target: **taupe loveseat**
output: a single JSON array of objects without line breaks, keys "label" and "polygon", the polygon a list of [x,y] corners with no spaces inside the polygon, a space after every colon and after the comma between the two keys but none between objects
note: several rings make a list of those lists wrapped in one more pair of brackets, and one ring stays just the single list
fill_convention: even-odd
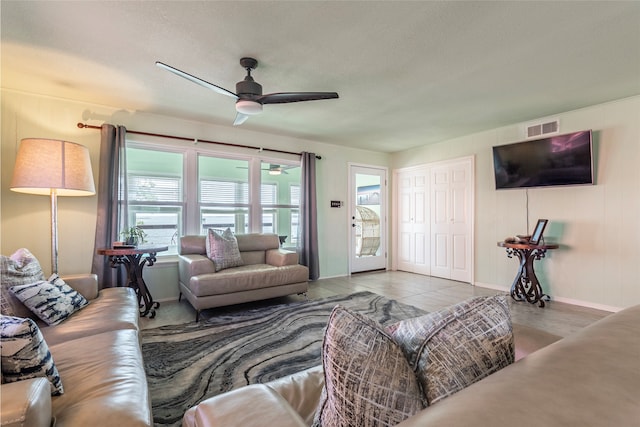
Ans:
[{"label": "taupe loveseat", "polygon": [[244,265],[226,269],[216,272],[213,262],[206,255],[206,236],[192,235],[180,237],[179,252],[179,276],[180,298],[185,297],[196,310],[196,321],[198,321],[201,310],[211,308],[307,292],[309,272],[307,267],[299,264],[297,253],[281,249],[277,234],[265,234],[253,233],[236,235],[239,250]]}]

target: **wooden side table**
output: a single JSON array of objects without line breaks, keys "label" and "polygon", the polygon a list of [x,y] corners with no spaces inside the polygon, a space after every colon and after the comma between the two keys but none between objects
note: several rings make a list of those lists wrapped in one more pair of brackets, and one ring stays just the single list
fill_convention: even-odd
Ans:
[{"label": "wooden side table", "polygon": [[159,307],[159,302],[154,301],[152,296],[143,278],[142,272],[145,265],[151,266],[156,262],[156,253],[168,250],[168,246],[139,245],[135,247],[126,247],[102,248],[97,250],[97,254],[108,256],[110,260],[111,267],[116,268],[120,265],[124,265],[127,271],[128,282],[128,286],[134,289],[137,294],[141,317],[149,315],[149,318],[154,318],[156,313],[155,309]]},{"label": "wooden side table", "polygon": [[534,271],[534,261],[539,260],[545,257],[547,250],[557,249],[560,246],[556,244],[540,244],[536,245],[524,243],[514,243],[498,242],[497,246],[506,248],[507,257],[512,258],[514,255],[519,258],[520,263],[518,271],[511,287],[510,293],[512,298],[517,301],[526,301],[533,304],[538,304],[540,308],[545,306],[545,300],[547,301],[551,298],[544,293]]}]

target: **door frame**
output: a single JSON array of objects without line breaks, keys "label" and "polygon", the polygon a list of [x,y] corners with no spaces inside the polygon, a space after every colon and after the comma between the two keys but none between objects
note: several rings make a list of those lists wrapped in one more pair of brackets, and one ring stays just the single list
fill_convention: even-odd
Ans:
[{"label": "door frame", "polygon": [[381,212],[381,230],[384,234],[381,240],[384,252],[384,269],[389,271],[389,223],[388,219],[389,215],[389,168],[385,166],[374,165],[348,162],[348,186],[347,209],[347,213],[346,217],[348,233],[347,232],[348,264],[348,275],[353,274],[352,258],[355,250],[352,235],[352,216],[355,209],[355,183],[352,177],[353,176],[352,169],[355,167],[373,169],[383,172],[384,178],[383,204]]}]

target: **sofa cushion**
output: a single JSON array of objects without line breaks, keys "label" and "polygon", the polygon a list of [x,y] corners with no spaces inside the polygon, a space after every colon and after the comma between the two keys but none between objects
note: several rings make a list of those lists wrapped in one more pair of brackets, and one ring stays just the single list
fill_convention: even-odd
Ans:
[{"label": "sofa cushion", "polygon": [[243,261],[239,251],[237,239],[231,230],[228,228],[222,233],[214,229],[209,229],[206,240],[206,247],[207,257],[211,259],[214,263],[215,269],[216,272],[227,268],[243,265]]},{"label": "sofa cushion", "polygon": [[278,235],[269,233],[251,233],[247,234],[240,234],[236,235],[240,252],[265,251],[271,249],[277,249],[280,247]]},{"label": "sofa cushion", "polygon": [[65,283],[57,274],[53,274],[47,281],[39,281],[34,283],[15,286],[11,286],[10,290],[20,301],[42,320],[49,325],[56,325],[65,320],[75,312],[88,305],[88,301],[78,292]]},{"label": "sofa cushion", "polygon": [[34,315],[8,290],[12,286],[34,283],[41,280],[45,280],[45,276],[37,259],[30,253],[28,249],[23,248],[18,250],[9,257],[0,254],[0,311],[3,315],[23,317],[31,317]]},{"label": "sofa cushion", "polygon": [[216,273],[204,274],[190,277],[188,286],[193,295],[199,297],[215,295],[220,295],[266,288],[283,285],[299,283],[308,281],[308,268],[301,265],[289,265],[281,267],[277,267],[266,264],[253,264],[227,269]]},{"label": "sofa cushion", "polygon": [[41,332],[50,346],[60,343],[104,332],[126,329],[139,330],[139,315],[137,299],[134,289],[126,287],[118,287],[116,288],[105,288],[100,291],[98,297],[92,300],[90,304],[69,318],[64,322],[54,327],[42,327]]},{"label": "sofa cushion", "polygon": [[402,347],[409,362],[419,379],[428,404],[431,405],[514,362],[514,340],[509,308],[505,294],[488,297],[475,297],[439,311],[391,325],[387,328],[396,342]]},{"label": "sofa cushion", "polygon": [[51,385],[51,395],[61,395],[64,391],[59,373],[48,346],[35,322],[29,318],[21,318],[10,316],[0,316],[1,362],[2,377],[4,382],[12,382],[39,377],[47,377]]},{"label": "sofa cushion", "polygon": [[187,411],[183,418],[182,427],[240,426],[245,427],[304,427],[308,426],[282,396],[264,384],[254,384],[224,393],[205,400]]},{"label": "sofa cushion", "polygon": [[103,427],[123,426],[132,427],[153,425],[145,371],[139,344],[138,331],[129,329],[101,333],[49,346],[55,359],[60,373],[65,383],[65,394],[52,398],[52,410],[57,426],[82,426]]},{"label": "sofa cushion", "polygon": [[324,375],[322,365],[318,365],[311,368],[283,377],[273,380],[264,385],[275,391],[286,400],[288,405],[303,419],[306,427],[312,424],[321,396],[324,384]]},{"label": "sofa cushion", "polygon": [[418,382],[400,348],[378,323],[338,305],[330,315],[322,347],[322,359],[325,375],[325,386],[322,399],[314,420],[314,426],[389,426],[394,425],[422,410],[424,406]]}]

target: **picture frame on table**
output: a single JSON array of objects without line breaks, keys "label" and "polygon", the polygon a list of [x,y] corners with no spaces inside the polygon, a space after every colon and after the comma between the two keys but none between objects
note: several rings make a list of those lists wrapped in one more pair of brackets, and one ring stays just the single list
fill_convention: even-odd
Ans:
[{"label": "picture frame on table", "polygon": [[548,221],[547,219],[538,219],[537,223],[531,236],[529,240],[529,244],[536,245],[538,245],[542,239],[543,234]]}]

